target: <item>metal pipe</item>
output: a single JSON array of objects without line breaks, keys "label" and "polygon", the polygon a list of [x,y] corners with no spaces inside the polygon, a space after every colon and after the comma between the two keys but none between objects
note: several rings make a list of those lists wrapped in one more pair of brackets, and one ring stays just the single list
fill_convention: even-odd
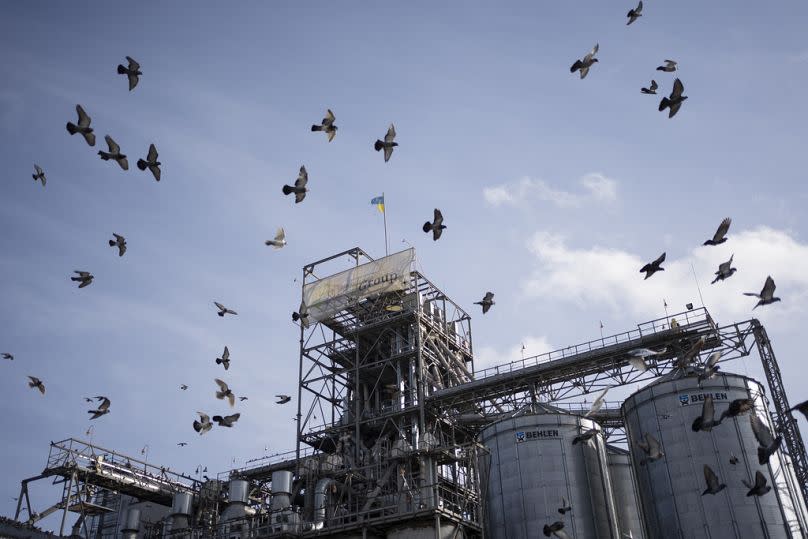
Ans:
[{"label": "metal pipe", "polygon": [[313,529],[318,530],[323,528],[325,524],[326,514],[326,504],[328,496],[327,489],[336,484],[335,480],[331,478],[323,478],[318,481],[315,488],[314,501],[314,517],[312,525]]}]

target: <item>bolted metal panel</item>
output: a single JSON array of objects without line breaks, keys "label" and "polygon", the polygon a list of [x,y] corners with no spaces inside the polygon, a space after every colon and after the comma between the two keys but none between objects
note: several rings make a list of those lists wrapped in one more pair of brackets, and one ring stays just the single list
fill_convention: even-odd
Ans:
[{"label": "bolted metal panel", "polygon": [[172,505],[172,514],[179,515],[190,515],[193,501],[193,496],[191,493],[183,492],[178,492],[174,494]]},{"label": "bolted metal panel", "polygon": [[[481,442],[491,451],[487,485],[483,485],[488,509],[486,525],[488,537],[495,539],[536,537],[536,533],[545,525],[563,519],[566,524],[565,529],[571,537],[604,538],[619,538],[617,519],[603,436],[599,433],[588,443],[571,444],[574,437],[586,430],[599,427],[591,420],[565,413],[547,413],[506,419],[486,427],[481,434]],[[567,499],[573,510],[562,517],[558,512],[563,497]]]},{"label": "bolted metal panel", "polygon": [[621,534],[630,535],[634,539],[644,539],[645,535],[640,509],[637,489],[633,474],[631,459],[628,451],[607,444],[607,452],[609,471],[612,482],[618,520]]},{"label": "bolted metal panel", "polygon": [[[694,419],[701,415],[702,405],[707,394],[713,397],[717,419],[733,399],[754,399],[757,415],[772,429],[763,389],[755,380],[740,375],[725,373],[704,381],[700,387],[696,376],[675,371],[628,397],[622,407],[647,535],[656,538],[794,538],[808,536],[802,505],[795,503],[801,495],[786,481],[795,474],[781,452],[772,455],[768,465],[760,466],[757,457],[758,444],[751,429],[749,414],[726,419],[709,432],[694,432],[691,427]],[[759,469],[774,489],[762,497],[747,497],[743,480],[750,481]],[[659,441],[665,456],[657,461],[645,462],[645,454],[636,444],[649,432]],[[701,495],[706,488],[703,469],[705,464],[710,466],[727,488],[715,495]],[[732,453],[740,460],[735,466],[728,462]]]},{"label": "bolted metal panel", "polygon": [[123,532],[132,531],[137,532],[140,527],[140,522],[141,512],[139,508],[135,507],[130,507],[127,511],[122,530]]},{"label": "bolted metal panel", "polygon": [[229,501],[231,503],[247,503],[249,492],[249,482],[244,480],[231,480],[228,485]]}]

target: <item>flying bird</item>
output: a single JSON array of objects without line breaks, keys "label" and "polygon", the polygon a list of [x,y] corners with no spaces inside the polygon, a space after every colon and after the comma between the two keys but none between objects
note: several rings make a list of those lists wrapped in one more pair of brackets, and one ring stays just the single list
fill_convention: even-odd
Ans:
[{"label": "flying bird", "polygon": [[597,428],[593,428],[587,430],[573,438],[572,445],[576,445],[579,443],[588,443],[598,432]]},{"label": "flying bird", "polygon": [[640,441],[636,442],[638,447],[646,454],[646,458],[640,463],[643,464],[648,461],[655,461],[665,456],[665,454],[662,450],[659,441],[649,433],[646,432],[644,437],[645,441]]},{"label": "flying bird", "polygon": [[216,358],[216,364],[222,364],[225,370],[229,370],[230,358],[229,360],[230,355],[229,350],[227,346],[225,346],[222,356]]},{"label": "flying bird", "polygon": [[706,337],[702,336],[683,354],[676,360],[676,368],[685,369],[694,361],[702,349],[706,342]]},{"label": "flying bird", "polygon": [[285,184],[282,189],[284,195],[288,195],[295,192],[295,203],[301,202],[305,197],[308,190],[306,186],[308,181],[308,175],[305,166],[300,166],[299,175],[295,182],[294,187]]},{"label": "flying bird", "polygon": [[641,93],[645,94],[649,94],[656,95],[656,90],[658,89],[658,85],[656,81],[652,80],[650,85],[651,86],[647,88],[645,87],[641,88]]},{"label": "flying bird", "polygon": [[127,74],[129,86],[129,91],[133,90],[137,85],[139,81],[139,75],[142,75],[139,63],[130,57],[126,56],[128,63],[128,68],[120,64],[117,67],[117,74]]},{"label": "flying bird", "polygon": [[137,163],[137,167],[142,171],[146,170],[147,167],[153,175],[156,181],[160,182],[161,176],[161,170],[160,168],[161,162],[157,161],[158,153],[154,144],[150,144],[148,153],[146,159],[138,159]]},{"label": "flying bird", "polygon": [[187,390],[189,386],[185,384],[181,384],[180,387],[181,390]]},{"label": "flying bird", "polygon": [[335,136],[338,127],[334,125],[335,117],[333,113],[330,109],[327,109],[327,112],[320,125],[311,125],[311,131],[313,132],[322,131],[326,133],[328,138],[328,142],[332,141]]},{"label": "flying bird", "polygon": [[727,240],[726,235],[732,222],[731,218],[728,217],[723,219],[712,238],[705,241],[702,245],[718,245],[723,243]]},{"label": "flying bird", "polygon": [[12,360],[14,360],[14,355],[10,353],[4,352],[6,353],[2,353],[2,355],[3,359]]},{"label": "flying bird", "polygon": [[571,511],[571,507],[566,499],[567,498],[562,497],[562,500],[561,507],[558,508],[558,512],[563,515]]},{"label": "flying bird", "polygon": [[605,402],[604,398],[606,394],[610,388],[608,387],[600,392],[592,404],[589,411],[583,417],[587,417],[592,414],[596,413],[601,409]]},{"label": "flying bird", "polygon": [[490,308],[496,303],[493,301],[494,293],[490,292],[487,292],[482,300],[478,302],[474,302],[474,303],[482,306],[482,312],[483,314],[487,313]]},{"label": "flying bird", "polygon": [[659,271],[665,271],[660,265],[665,261],[666,255],[664,251],[657,259],[652,262],[645,264],[640,270],[641,273],[646,273],[644,280],[649,278],[655,273]]},{"label": "flying bird", "polygon": [[446,227],[443,223],[443,217],[441,211],[435,207],[434,212],[434,219],[432,223],[428,222],[430,221],[425,222],[422,228],[425,233],[432,231],[433,235],[433,241],[437,241],[441,236],[442,232]]},{"label": "flying bird", "polygon": [[32,175],[34,181],[41,181],[43,188],[46,184],[46,177],[44,172],[42,168],[38,165],[34,163],[34,168],[36,173]]},{"label": "flying bird", "polygon": [[713,427],[719,425],[721,420],[715,421],[714,410],[714,404],[712,396],[707,395],[703,403],[701,415],[695,418],[692,424],[692,431],[697,432],[702,431],[707,432],[711,431]]},{"label": "flying bird", "polygon": [[185,442],[181,442],[177,443],[178,446],[183,447],[189,445]]},{"label": "flying bird", "polygon": [[285,230],[281,227],[277,229],[276,234],[273,240],[266,240],[265,245],[274,247],[276,250],[282,248],[288,244],[285,238]]},{"label": "flying bird", "polygon": [[775,438],[768,427],[763,422],[756,413],[750,414],[750,421],[753,432],[759,444],[758,451],[758,459],[760,465],[767,464],[770,456],[777,451],[782,441],[782,435],[779,435]]},{"label": "flying bird", "polygon": [[236,413],[231,415],[225,416],[221,416],[217,415],[213,416],[212,420],[218,423],[219,427],[228,427],[228,428],[232,427],[235,422],[239,419],[241,413]]},{"label": "flying bird", "polygon": [[46,390],[43,382],[39,379],[35,377],[29,375],[28,377],[30,380],[28,384],[30,388],[36,388],[40,391],[43,396]]},{"label": "flying bird", "polygon": [[722,412],[719,421],[720,424],[725,418],[732,418],[746,413],[754,409],[754,403],[751,399],[746,398],[742,399],[735,399],[729,403],[728,408]]},{"label": "flying bird", "polygon": [[667,349],[666,347],[658,351],[653,350],[646,348],[639,348],[628,352],[629,357],[628,361],[631,366],[641,372],[645,372],[648,367],[644,360],[648,357],[660,354],[665,352]]},{"label": "flying bird", "polygon": [[74,273],[78,274],[78,276],[71,277],[71,281],[78,282],[82,283],[77,288],[83,288],[87,286],[92,283],[94,277],[90,272],[84,271],[75,270]]},{"label": "flying bird", "polygon": [[287,403],[291,400],[291,397],[287,395],[276,395],[276,397],[280,400],[276,401],[276,404],[282,404],[280,405]]},{"label": "flying bird", "polygon": [[581,79],[585,78],[588,73],[591,66],[600,60],[594,57],[597,53],[599,49],[599,44],[596,44],[590,52],[582,59],[576,60],[570,69],[571,74],[580,69],[580,77]]},{"label": "flying bird", "polygon": [[233,310],[226,307],[220,303],[214,301],[215,306],[219,309],[218,313],[218,316],[223,317],[227,314],[237,315],[238,313]]},{"label": "flying bird", "polygon": [[704,475],[707,487],[701,495],[712,494],[714,495],[726,488],[726,484],[720,483],[716,475],[709,465],[705,464],[704,467]]},{"label": "flying bird", "polygon": [[684,88],[682,82],[677,78],[674,82],[673,88],[669,97],[663,97],[660,103],[658,111],[662,111],[666,108],[669,108],[669,119],[676,115],[682,104],[688,97],[683,95]]},{"label": "flying bird", "polygon": [[94,410],[90,410],[87,412],[94,415],[89,419],[93,420],[106,414],[110,413],[109,407],[111,403],[110,399],[104,396],[97,396],[96,399],[102,403]]},{"label": "flying bird", "polygon": [[627,15],[629,19],[626,25],[629,25],[636,21],[636,19],[642,16],[643,2],[640,0],[638,6],[635,8],[630,10]]},{"label": "flying bird", "polygon": [[[808,400],[794,406],[787,411],[791,412],[795,410],[801,412],[808,420]],[[14,359],[12,355],[10,359]],[[6,355],[8,354],[4,354],[4,358]]]},{"label": "flying bird", "polygon": [[758,303],[753,307],[753,311],[758,306],[770,304],[781,300],[781,298],[773,296],[776,286],[771,276],[768,276],[766,280],[763,288],[760,293],[747,292],[742,294],[749,296],[759,297]]},{"label": "flying bird", "polygon": [[561,521],[557,521],[549,525],[545,524],[543,528],[543,534],[547,537],[555,536],[559,539],[570,539],[570,537],[564,530],[564,523]]},{"label": "flying bird", "polygon": [[722,354],[722,351],[716,351],[711,354],[705,364],[702,371],[698,376],[698,382],[700,386],[703,381],[713,378],[720,369],[718,363]]},{"label": "flying bird", "polygon": [[747,497],[752,496],[763,496],[771,490],[771,486],[767,486],[767,480],[760,470],[756,471],[754,484],[742,478],[742,483],[748,488],[750,489],[746,495]]},{"label": "flying bird", "polygon": [[677,62],[675,61],[666,59],[663,66],[658,66],[655,70],[666,72],[672,72],[676,71],[677,67]]},{"label": "flying bird", "polygon": [[114,240],[109,240],[109,246],[112,247],[117,246],[119,251],[119,257],[122,257],[126,251],[127,247],[126,241],[124,237],[116,233],[112,233],[115,238]]},{"label": "flying bird", "polygon": [[229,403],[232,408],[235,403],[235,396],[232,391],[225,382],[219,379],[215,379],[215,383],[219,385],[220,391],[216,391],[216,398],[222,400],[227,398]]},{"label": "flying bird", "polygon": [[736,268],[732,268],[731,265],[734,257],[734,253],[728,261],[724,262],[719,265],[718,271],[715,272],[716,278],[710,283],[714,285],[717,281],[722,280],[722,281],[732,276],[737,270]]},{"label": "flying bird", "polygon": [[734,466],[738,464],[739,460],[737,456],[733,453],[732,452],[729,461],[729,463]]},{"label": "flying bird", "polygon": [[67,131],[72,135],[79,133],[82,135],[89,146],[95,146],[96,138],[92,128],[90,127],[91,119],[80,105],[76,104],[76,110],[78,114],[78,125],[68,122],[66,126]]},{"label": "flying bird", "polygon": [[102,160],[106,161],[111,159],[117,162],[122,169],[126,171],[129,167],[126,155],[122,154],[119,146],[109,135],[105,135],[105,140],[107,143],[109,150],[108,152],[100,151],[98,153]]},{"label": "flying bird", "polygon": [[384,149],[384,161],[388,162],[392,154],[394,147],[398,146],[398,143],[394,142],[396,135],[395,126],[391,123],[385,136],[383,141],[377,139],[374,145],[375,150],[378,151]]},{"label": "flying bird", "polygon": [[308,313],[306,304],[302,300],[298,311],[292,313],[292,319],[295,323],[299,320],[303,320],[308,318],[309,314]]},{"label": "flying bird", "polygon": [[240,396],[239,399],[242,402],[248,400],[248,397],[244,396]]},{"label": "flying bird", "polygon": [[200,417],[200,421],[194,420],[193,425],[194,430],[200,434],[200,436],[211,430],[213,426],[208,415],[202,412],[197,412]]}]

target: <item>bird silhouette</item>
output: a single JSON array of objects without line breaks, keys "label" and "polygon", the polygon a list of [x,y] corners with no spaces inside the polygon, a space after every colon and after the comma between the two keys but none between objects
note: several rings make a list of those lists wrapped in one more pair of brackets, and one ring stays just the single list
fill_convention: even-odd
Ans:
[{"label": "bird silhouette", "polygon": [[571,74],[578,70],[580,74],[580,80],[586,77],[592,65],[600,60],[594,57],[597,53],[599,49],[599,44],[596,44],[590,52],[582,59],[576,60],[570,69]]},{"label": "bird silhouette", "polygon": [[656,81],[652,80],[650,85],[651,86],[647,88],[645,87],[641,88],[641,93],[646,94],[656,95],[656,90],[658,89],[658,85]]},{"label": "bird silhouette", "polygon": [[30,388],[37,388],[43,396],[46,392],[44,384],[41,380],[35,377],[29,375],[28,377],[30,380],[28,384]]},{"label": "bird silhouette", "polygon": [[656,70],[666,72],[671,72],[676,71],[677,67],[677,62],[675,61],[666,59],[664,61],[664,65],[656,67]]},{"label": "bird silhouette", "polygon": [[781,298],[773,296],[776,286],[771,276],[768,276],[766,280],[763,288],[760,293],[748,292],[743,293],[744,295],[758,297],[759,299],[758,303],[753,308],[753,310],[759,306],[763,305],[767,305],[781,300]]},{"label": "bird silhouette", "polygon": [[102,160],[113,160],[117,162],[122,169],[126,171],[129,167],[126,155],[121,153],[119,145],[108,135],[105,135],[105,140],[107,143],[109,150],[108,152],[100,151],[98,153]]},{"label": "bird silhouette", "polygon": [[665,261],[666,255],[664,251],[657,259],[651,262],[644,265],[639,271],[642,273],[646,273],[644,280],[649,278],[655,273],[659,271],[665,271],[660,265]]},{"label": "bird silhouette", "polygon": [[96,399],[102,403],[95,409],[87,412],[94,415],[90,419],[92,420],[102,416],[111,412],[109,409],[111,402],[107,397],[101,396],[97,396]]},{"label": "bird silhouette", "polygon": [[222,364],[225,370],[229,370],[230,358],[229,360],[230,355],[229,350],[227,346],[225,346],[222,356],[220,358],[216,358],[216,364]]},{"label": "bird silhouette", "polygon": [[714,414],[714,404],[712,396],[708,395],[703,402],[701,415],[695,418],[692,424],[692,431],[697,432],[702,431],[707,432],[711,431],[713,427],[720,424],[720,420],[716,421]]},{"label": "bird silhouette", "polygon": [[311,131],[314,132],[322,131],[327,134],[328,142],[332,141],[335,136],[338,127],[334,125],[335,117],[332,111],[328,108],[326,115],[323,119],[320,125],[311,125]]},{"label": "bird silhouette", "polygon": [[226,307],[222,304],[218,302],[214,302],[214,304],[219,310],[217,314],[219,315],[217,316],[224,317],[226,313],[227,314],[237,315],[238,313],[235,311]]},{"label": "bird silhouette", "polygon": [[732,222],[731,218],[727,217],[728,218],[723,219],[712,238],[705,241],[702,245],[709,245],[713,246],[718,245],[723,243],[727,240],[726,235]]},{"label": "bird silhouette", "polygon": [[222,400],[226,397],[231,407],[233,407],[235,403],[235,396],[232,391],[225,382],[220,379],[215,379],[215,383],[219,386],[220,390],[216,392],[216,398]]},{"label": "bird silhouette", "polygon": [[377,151],[384,150],[384,161],[388,162],[393,152],[394,147],[398,146],[398,143],[394,142],[396,135],[395,126],[391,123],[385,136],[384,141],[377,139],[374,145],[374,149]]},{"label": "bird silhouette", "polygon": [[474,302],[474,303],[482,306],[482,312],[483,314],[487,313],[490,308],[496,303],[493,301],[494,293],[490,292],[487,292],[482,300],[478,302]]},{"label": "bird silhouette", "polygon": [[717,281],[722,280],[722,281],[732,276],[737,270],[736,268],[732,268],[731,265],[734,257],[734,253],[728,261],[724,262],[719,265],[718,271],[715,272],[716,278],[710,283],[714,285]]},{"label": "bird silhouette", "polygon": [[296,204],[304,200],[308,191],[307,185],[308,179],[308,175],[305,166],[300,166],[299,175],[295,182],[294,186],[286,185],[283,186],[282,191],[284,195],[295,194],[295,202]]},{"label": "bird silhouette", "polygon": [[6,352],[5,351],[2,355],[3,359],[12,360],[13,362],[14,358],[14,355],[10,353]]},{"label": "bird silhouette", "polygon": [[726,488],[726,484],[720,483],[716,475],[709,465],[705,464],[704,467],[704,475],[707,486],[702,495],[710,494],[714,495]]},{"label": "bird silhouette", "polygon": [[749,490],[746,495],[747,497],[752,496],[762,496],[769,492],[773,487],[767,486],[767,480],[759,469],[755,474],[754,484],[742,478],[742,482]]},{"label": "bird silhouette", "polygon": [[211,430],[213,426],[208,415],[202,412],[197,412],[200,417],[200,421],[194,420],[193,425],[194,430],[200,434],[200,436]]},{"label": "bird silhouette", "polygon": [[757,415],[754,413],[750,415],[750,421],[753,432],[759,445],[758,450],[758,459],[760,465],[767,464],[770,456],[779,449],[782,439],[782,435],[778,435],[775,439],[770,430]]},{"label": "bird silhouette", "polygon": [[640,17],[642,16],[643,2],[640,0],[638,6],[635,8],[630,10],[627,15],[628,19],[627,25],[629,25],[636,21]]},{"label": "bird silhouette", "polygon": [[265,245],[274,247],[276,250],[284,247],[287,243],[285,237],[285,233],[284,228],[281,227],[277,229],[276,234],[273,240],[266,240]]},{"label": "bird silhouette", "polygon": [[67,131],[72,135],[79,133],[82,135],[89,146],[95,146],[96,138],[92,128],[90,127],[91,119],[80,105],[76,104],[76,110],[78,114],[78,125],[68,122],[66,126]]},{"label": "bird silhouette", "polygon": [[663,97],[659,106],[659,111],[665,110],[665,108],[669,108],[669,118],[673,118],[679,110],[682,104],[689,97],[683,95],[684,88],[682,82],[677,78],[674,82],[673,88],[669,97]]},{"label": "bird silhouette", "polygon": [[291,397],[287,395],[276,395],[276,397],[280,400],[276,401],[276,404],[283,404],[288,403],[291,399]]},{"label": "bird silhouette", "polygon": [[432,231],[433,235],[433,241],[437,241],[441,236],[443,231],[446,227],[443,223],[443,217],[441,211],[435,207],[434,212],[434,217],[433,222],[430,223],[429,221],[425,222],[422,228],[425,233]]},{"label": "bird silhouette", "polygon": [[158,153],[154,144],[150,144],[148,153],[146,159],[138,159],[137,166],[142,172],[148,168],[153,175],[156,181],[160,182],[161,176],[161,170],[160,168],[161,162],[157,161]]},{"label": "bird silhouette", "polygon": [[236,413],[231,415],[225,416],[215,415],[211,418],[221,427],[232,427],[235,422],[239,419],[241,413]]},{"label": "bird silhouette", "polygon": [[34,163],[35,174],[32,174],[34,181],[41,181],[43,188],[46,184],[46,177],[44,172],[42,168],[38,165]]},{"label": "bird silhouette", "polygon": [[127,74],[129,86],[129,91],[132,91],[137,85],[139,81],[139,76],[142,75],[139,63],[130,57],[126,56],[128,63],[128,68],[120,64],[117,67],[117,74]]},{"label": "bird silhouette", "polygon": [[110,247],[117,246],[119,251],[119,257],[123,256],[127,249],[126,241],[124,237],[116,233],[112,233],[115,239],[108,242]]},{"label": "bird silhouette", "polygon": [[78,274],[78,276],[71,277],[71,281],[80,282],[78,288],[83,288],[87,286],[93,282],[94,276],[90,273],[86,271],[75,270],[74,273]]}]

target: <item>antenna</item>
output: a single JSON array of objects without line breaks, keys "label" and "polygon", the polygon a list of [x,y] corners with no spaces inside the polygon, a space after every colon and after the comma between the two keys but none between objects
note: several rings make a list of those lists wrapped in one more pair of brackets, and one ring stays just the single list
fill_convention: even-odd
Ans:
[{"label": "antenna", "polygon": [[701,303],[702,308],[704,308],[705,307],[701,290],[698,281],[694,267],[692,262],[691,260],[690,266],[691,264],[691,269],[693,274],[695,283],[698,291]]}]

